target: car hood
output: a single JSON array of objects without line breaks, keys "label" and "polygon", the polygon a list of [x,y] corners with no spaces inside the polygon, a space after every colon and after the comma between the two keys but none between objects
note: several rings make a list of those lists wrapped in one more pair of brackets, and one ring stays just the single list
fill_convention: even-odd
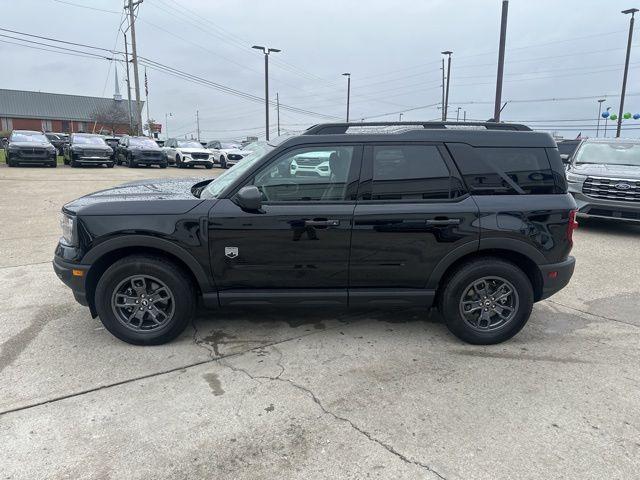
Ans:
[{"label": "car hood", "polygon": [[588,176],[608,177],[624,179],[636,180],[640,179],[640,166],[605,164],[579,164],[574,166],[571,170],[573,173]]},{"label": "car hood", "polygon": [[51,146],[51,142],[12,142],[9,144],[11,147],[28,148],[45,148]]},{"label": "car hood", "polygon": [[[112,188],[99,191],[81,197],[66,204],[62,209],[69,213],[80,213],[92,215],[125,214],[177,214],[186,212],[202,201],[193,195],[192,190],[193,186],[202,182],[210,182],[211,178],[199,178],[162,179],[137,181],[123,184]],[[126,207],[121,208],[115,203],[127,203]]]},{"label": "car hood", "polygon": [[102,145],[82,144],[73,144],[70,146],[74,149],[98,150],[110,150],[113,148],[107,145]]},{"label": "car hood", "polygon": [[247,152],[241,150],[236,148],[231,148],[233,149],[220,149],[220,153],[221,152],[228,154],[234,154],[243,155],[243,156],[247,154]]}]

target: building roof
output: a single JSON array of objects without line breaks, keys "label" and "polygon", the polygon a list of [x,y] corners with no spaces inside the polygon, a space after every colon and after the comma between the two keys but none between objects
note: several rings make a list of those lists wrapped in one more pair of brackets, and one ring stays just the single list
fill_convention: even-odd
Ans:
[{"label": "building roof", "polygon": [[[17,118],[28,118],[54,120],[93,121],[95,112],[105,109],[116,103],[128,110],[127,100],[116,100],[112,98],[94,97],[41,92],[0,89],[0,117]],[[135,102],[131,101],[132,111],[135,111]],[[141,100],[141,107],[145,104]]]}]

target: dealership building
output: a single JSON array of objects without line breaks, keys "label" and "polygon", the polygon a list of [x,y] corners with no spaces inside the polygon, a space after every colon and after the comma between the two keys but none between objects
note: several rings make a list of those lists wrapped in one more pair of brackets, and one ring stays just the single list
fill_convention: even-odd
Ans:
[{"label": "dealership building", "polygon": [[[16,129],[33,130],[47,132],[62,132],[66,133],[81,132],[111,132],[123,134],[129,132],[129,106],[127,100],[123,100],[118,90],[116,82],[116,91],[112,98],[95,97],[30,91],[0,89],[0,131],[8,131]],[[131,102],[132,115],[135,120],[135,102]]]}]

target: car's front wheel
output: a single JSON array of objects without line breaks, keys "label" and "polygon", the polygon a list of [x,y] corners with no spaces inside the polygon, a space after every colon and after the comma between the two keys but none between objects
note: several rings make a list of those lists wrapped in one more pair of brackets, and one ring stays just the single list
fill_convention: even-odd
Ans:
[{"label": "car's front wheel", "polygon": [[172,262],[160,257],[139,255],[122,258],[107,269],[98,282],[95,295],[95,303],[98,314],[106,329],[118,338],[128,343],[139,345],[155,345],[169,342],[182,333],[191,320],[196,303],[195,290],[190,278],[181,268]]},{"label": "car's front wheel", "polygon": [[500,343],[512,337],[522,329],[528,320],[531,313],[534,298],[532,285],[528,277],[518,266],[506,261],[491,257],[474,260],[462,265],[446,281],[440,301],[440,308],[449,330],[460,339],[469,343],[484,345]]},{"label": "car's front wheel", "polygon": [[219,160],[221,168],[225,169],[228,168],[227,165],[225,157],[221,155]]}]

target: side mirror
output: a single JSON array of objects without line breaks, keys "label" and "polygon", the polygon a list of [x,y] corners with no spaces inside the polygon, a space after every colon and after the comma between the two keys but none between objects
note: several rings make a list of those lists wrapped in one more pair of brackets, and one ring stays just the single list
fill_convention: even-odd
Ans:
[{"label": "side mirror", "polygon": [[562,161],[564,164],[568,164],[570,163],[569,160],[570,156],[567,154],[560,154],[560,157]]},{"label": "side mirror", "polygon": [[252,185],[248,185],[240,189],[236,195],[236,202],[242,209],[250,211],[257,211],[261,209],[262,201],[262,194],[256,186]]}]

